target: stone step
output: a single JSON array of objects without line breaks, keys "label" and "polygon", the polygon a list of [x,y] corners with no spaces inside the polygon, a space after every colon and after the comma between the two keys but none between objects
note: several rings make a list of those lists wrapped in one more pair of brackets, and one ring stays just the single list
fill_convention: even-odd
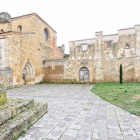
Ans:
[{"label": "stone step", "polygon": [[47,112],[48,104],[46,103],[33,103],[30,107],[30,108],[25,110],[25,111],[20,114],[16,116],[14,116],[16,117],[7,121],[7,122],[0,126],[0,140],[14,140],[12,139],[17,138],[19,134],[23,131],[25,131],[34,123],[43,115]]},{"label": "stone step", "polygon": [[19,114],[25,110],[27,109],[25,108],[27,108],[34,103],[34,100],[30,100],[32,99],[28,100],[14,99],[9,99],[5,105],[1,106],[0,107],[0,125],[1,125],[8,120]]}]

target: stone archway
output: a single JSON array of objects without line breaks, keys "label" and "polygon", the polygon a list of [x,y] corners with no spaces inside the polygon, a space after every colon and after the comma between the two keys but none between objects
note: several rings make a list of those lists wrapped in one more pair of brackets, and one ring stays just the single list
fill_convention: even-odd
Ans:
[{"label": "stone archway", "polygon": [[23,85],[28,84],[34,84],[34,78],[35,74],[33,65],[29,62],[29,61],[25,63],[22,70],[22,83]]},{"label": "stone archway", "polygon": [[79,74],[79,81],[81,81],[85,82],[89,81],[89,69],[86,67],[82,67],[81,69],[80,67]]}]

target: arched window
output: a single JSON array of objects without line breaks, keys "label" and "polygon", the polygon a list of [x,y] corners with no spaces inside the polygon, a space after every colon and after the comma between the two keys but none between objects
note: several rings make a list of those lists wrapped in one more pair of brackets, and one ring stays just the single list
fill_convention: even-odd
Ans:
[{"label": "arched window", "polygon": [[44,36],[46,41],[48,41],[48,37],[49,38],[47,29],[44,29]]},{"label": "arched window", "polygon": [[18,31],[21,32],[22,32],[22,26],[20,24],[18,27]]},{"label": "arched window", "polygon": [[1,28],[0,33],[3,33],[5,31],[2,29]]}]

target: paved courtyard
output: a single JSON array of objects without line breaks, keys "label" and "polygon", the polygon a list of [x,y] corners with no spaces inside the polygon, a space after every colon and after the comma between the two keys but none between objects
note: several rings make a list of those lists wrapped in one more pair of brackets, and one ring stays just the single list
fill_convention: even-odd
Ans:
[{"label": "paved courtyard", "polygon": [[70,85],[66,84],[60,85],[62,84],[43,84],[41,85],[31,85],[25,86],[21,88],[17,88],[9,90],[7,94],[9,98],[32,98],[38,102],[48,102],[48,113],[46,114],[37,122],[29,129],[27,130],[26,134],[18,139],[19,140],[61,140],[140,140],[140,118],[134,115],[132,115],[125,111],[103,100],[89,91],[93,85],[72,84]]}]

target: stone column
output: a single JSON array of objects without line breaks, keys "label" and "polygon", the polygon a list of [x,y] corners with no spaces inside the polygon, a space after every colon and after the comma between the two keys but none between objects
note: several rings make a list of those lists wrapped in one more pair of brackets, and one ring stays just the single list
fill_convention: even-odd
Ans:
[{"label": "stone column", "polygon": [[[12,71],[11,70],[9,67],[9,47],[8,38],[5,38],[5,37],[1,35],[0,40],[0,82],[1,84],[2,82],[7,89],[10,85],[10,79]],[[1,23],[3,24],[7,24],[8,22],[8,25],[11,21],[11,17],[8,13],[4,12],[2,13],[0,13],[0,25]]]},{"label": "stone column", "polygon": [[5,88],[7,88],[11,86],[10,81],[11,83],[11,77],[12,71],[10,67],[9,69],[9,51],[8,38],[0,38],[0,84],[4,84]]},{"label": "stone column", "polygon": [[9,51],[8,42],[8,38],[0,38],[0,68],[5,68],[9,67]]},{"label": "stone column", "polygon": [[96,36],[95,49],[95,54],[94,58],[96,70],[96,82],[99,82],[104,80],[103,71],[103,66],[102,62],[103,60],[102,56],[103,50],[102,40],[103,36],[103,32],[96,32]]}]

